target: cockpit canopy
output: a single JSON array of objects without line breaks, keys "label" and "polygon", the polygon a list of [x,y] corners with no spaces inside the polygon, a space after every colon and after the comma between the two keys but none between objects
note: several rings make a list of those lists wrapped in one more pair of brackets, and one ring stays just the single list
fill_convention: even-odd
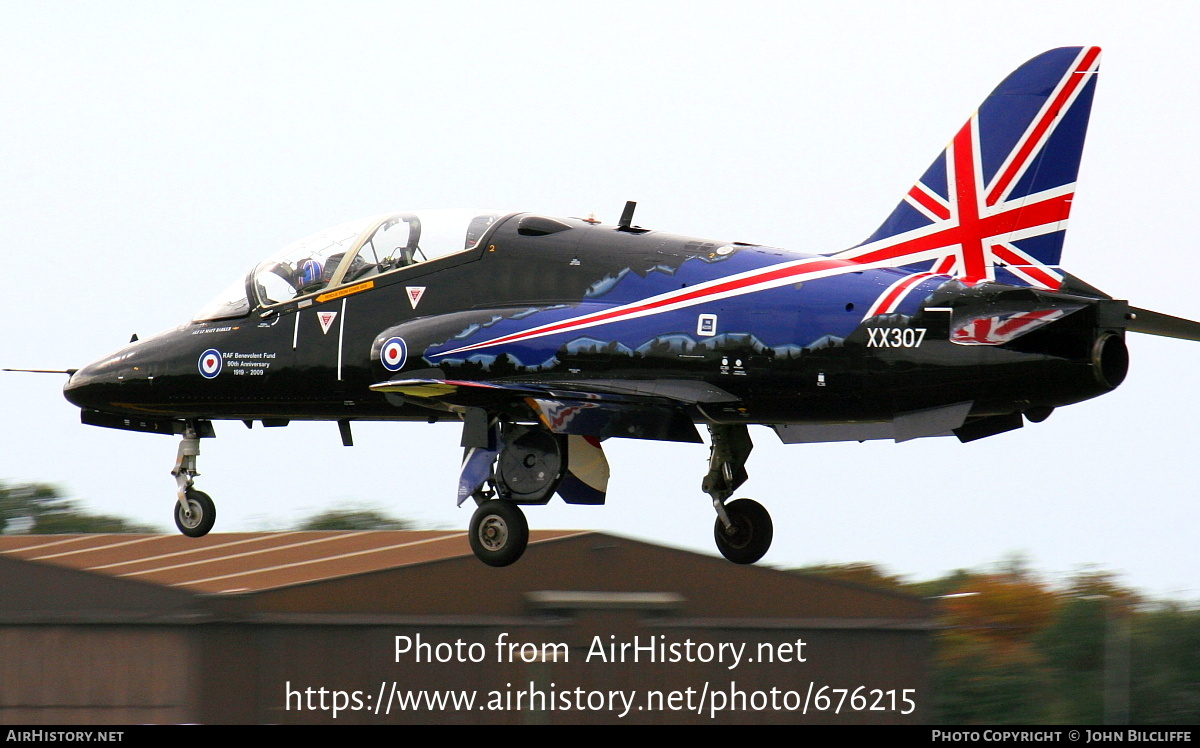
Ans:
[{"label": "cockpit canopy", "polygon": [[338,225],[316,233],[290,245],[258,264],[249,275],[233,283],[195,315],[193,322],[242,316],[255,307],[275,305],[320,292],[326,288],[355,283],[376,275],[474,248],[487,229],[506,213],[486,210],[429,210],[383,214]]}]

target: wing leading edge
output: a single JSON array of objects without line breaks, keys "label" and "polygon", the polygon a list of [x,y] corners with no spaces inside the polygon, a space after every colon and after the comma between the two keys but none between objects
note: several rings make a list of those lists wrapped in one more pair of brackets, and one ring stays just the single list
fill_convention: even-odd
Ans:
[{"label": "wing leading edge", "polygon": [[612,380],[534,383],[526,382],[488,382],[421,378],[385,381],[371,386],[372,391],[398,395],[413,403],[450,410],[480,408],[490,411],[523,412],[535,418],[553,433],[604,439],[614,437],[697,443],[702,441],[695,427],[691,407],[699,403],[736,401],[736,397],[704,382],[669,380],[622,381]]}]

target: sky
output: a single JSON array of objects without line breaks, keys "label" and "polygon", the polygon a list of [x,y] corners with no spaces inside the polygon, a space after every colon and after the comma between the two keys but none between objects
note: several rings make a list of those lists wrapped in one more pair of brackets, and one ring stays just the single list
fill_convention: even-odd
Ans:
[{"label": "sky", "polygon": [[[992,88],[1019,64],[1048,48],[1096,44],[1105,52],[1062,263],[1069,271],[1118,298],[1166,313],[1200,319],[1190,226],[1200,170],[1199,4],[1179,2],[604,3],[198,3],[0,2],[0,249],[5,277],[0,367],[77,368],[141,337],[179,324],[269,253],[325,226],[396,209],[491,207],[616,221],[626,200],[637,200],[639,225],[678,234],[827,253],[857,244],[874,229]],[[871,562],[915,579],[994,563],[1016,553],[1055,579],[1087,566],[1106,569],[1150,595],[1200,599],[1199,491],[1200,345],[1130,334],[1131,371],[1121,388],[1101,398],[1059,410],[1047,422],[965,445],[953,439],[787,446],[760,426],[742,490],[772,511],[776,537],[764,565]],[[202,447],[198,485],[218,502],[216,533],[280,528],[328,507],[362,504],[439,528],[466,528],[471,508],[455,508],[460,430],[449,424],[355,424],[355,448],[343,448],[333,423],[299,423],[271,431],[223,421]],[[81,426],[55,375],[0,374],[0,480],[52,482],[93,510],[172,529],[174,438]],[[601,530],[712,554],[714,513],[699,484],[706,470],[707,447],[614,439],[604,445],[613,473],[606,507],[531,507],[530,527]]]}]

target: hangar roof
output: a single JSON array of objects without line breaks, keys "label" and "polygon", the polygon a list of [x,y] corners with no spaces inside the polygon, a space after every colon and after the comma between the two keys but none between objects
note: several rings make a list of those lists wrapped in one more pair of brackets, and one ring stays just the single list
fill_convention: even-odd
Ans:
[{"label": "hangar roof", "polygon": [[[335,578],[472,555],[465,531],[424,530],[420,531],[312,531],[240,533],[214,533],[198,539],[178,535],[94,534],[0,536],[0,555],[205,593],[243,593],[327,580]],[[530,545],[587,533],[579,531],[534,531],[530,532]]]},{"label": "hangar roof", "polygon": [[583,531],[531,531],[529,551],[521,563],[497,569],[477,562],[462,531],[423,530],[417,531],[326,531],[212,534],[198,540],[176,535],[0,535],[0,623],[215,621],[219,620],[344,625],[425,624],[516,625],[573,615],[572,610],[638,610],[674,625],[735,628],[823,628],[893,630],[934,627],[930,602],[910,595],[835,580],[819,575],[790,573],[762,566],[740,566],[714,557],[602,533]]}]

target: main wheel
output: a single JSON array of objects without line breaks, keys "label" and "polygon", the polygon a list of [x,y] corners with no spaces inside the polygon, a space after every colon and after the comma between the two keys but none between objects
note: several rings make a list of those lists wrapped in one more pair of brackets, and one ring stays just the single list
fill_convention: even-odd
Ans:
[{"label": "main wheel", "polygon": [[486,501],[477,508],[471,519],[469,537],[471,548],[479,560],[491,566],[502,567],[516,562],[522,555],[527,545],[529,533],[526,518],[517,505],[505,500],[496,499]]},{"label": "main wheel", "polygon": [[714,530],[715,539],[718,549],[723,556],[732,562],[740,564],[752,564],[762,558],[770,547],[773,536],[773,523],[767,510],[758,502],[748,499],[740,499],[724,505],[726,512],[732,524],[732,528],[727,530],[721,520],[717,518]]},{"label": "main wheel", "polygon": [[215,522],[216,514],[214,501],[206,493],[193,489],[188,489],[185,495],[188,504],[189,514],[185,514],[179,503],[175,503],[175,522],[180,532],[186,536],[196,538],[206,535],[212,528]]}]

